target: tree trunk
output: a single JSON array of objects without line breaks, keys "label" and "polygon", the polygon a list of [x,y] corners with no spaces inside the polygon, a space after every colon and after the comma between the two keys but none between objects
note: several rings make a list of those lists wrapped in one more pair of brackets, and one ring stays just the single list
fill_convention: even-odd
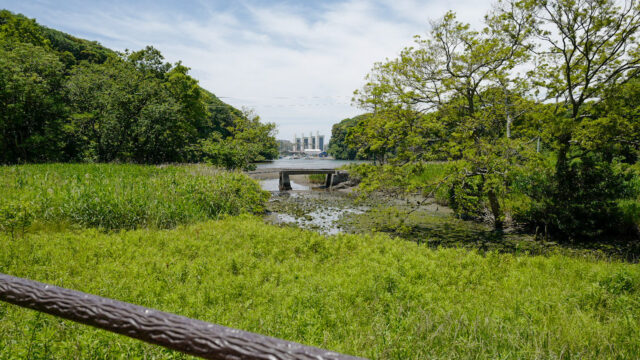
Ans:
[{"label": "tree trunk", "polygon": [[565,134],[560,137],[559,142],[559,147],[556,166],[556,180],[560,189],[570,189],[572,180],[567,178],[568,166],[568,153],[570,149],[570,136]]},{"label": "tree trunk", "polygon": [[503,223],[501,211],[499,202],[496,194],[494,190],[488,190],[488,197],[491,209],[494,219],[494,228],[498,230],[503,228]]}]

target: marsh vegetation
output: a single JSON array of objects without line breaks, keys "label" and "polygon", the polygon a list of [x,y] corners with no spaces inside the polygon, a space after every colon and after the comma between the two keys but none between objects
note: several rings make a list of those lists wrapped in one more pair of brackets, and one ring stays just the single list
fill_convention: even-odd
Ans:
[{"label": "marsh vegetation", "polygon": [[[240,169],[254,168],[254,162],[277,157],[273,124],[263,124],[254,112],[234,109],[200,86],[181,62],[169,64],[154,47],[120,53],[37,24],[33,19],[0,10],[0,181],[0,272],[70,288],[228,326],[373,359],[528,358],[569,359],[636,358],[640,352],[640,278],[638,234],[640,222],[640,128],[638,100],[640,96],[640,5],[635,1],[591,0],[551,1],[499,1],[478,30],[458,20],[452,11],[433,23],[431,32],[393,58],[376,65],[353,100],[366,113],[335,125],[330,151],[338,158],[372,160],[348,167],[358,189],[347,192],[295,192],[270,194]],[[188,356],[57,318],[0,302],[0,359],[140,358],[181,359]],[[264,223],[267,213],[290,216],[289,222]],[[303,187],[322,179],[299,174]],[[169,162],[200,162],[192,165],[157,165]]]},{"label": "marsh vegetation", "polygon": [[[639,350],[637,340],[640,287],[640,271],[637,265],[556,254],[544,256],[529,256],[458,249],[434,249],[382,235],[348,235],[324,236],[310,231],[266,225],[259,217],[243,216],[182,226],[172,230],[139,229],[108,233],[90,228],[76,231],[28,233],[18,239],[0,235],[4,247],[0,255],[0,271],[229,326],[374,359],[423,358],[539,358],[633,358]],[[23,358],[44,359],[136,357],[185,358],[179,354],[110,333],[0,303],[0,358]]]}]

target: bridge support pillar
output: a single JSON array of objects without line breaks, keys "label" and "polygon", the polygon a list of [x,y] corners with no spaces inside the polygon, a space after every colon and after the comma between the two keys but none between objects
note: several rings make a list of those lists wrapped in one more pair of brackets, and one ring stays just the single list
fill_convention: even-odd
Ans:
[{"label": "bridge support pillar", "polygon": [[330,189],[333,184],[333,175],[332,173],[328,173],[326,176],[325,184],[325,188]]},{"label": "bridge support pillar", "polygon": [[292,190],[291,184],[290,181],[289,174],[285,172],[281,172],[280,174],[279,181],[279,190],[282,191]]}]

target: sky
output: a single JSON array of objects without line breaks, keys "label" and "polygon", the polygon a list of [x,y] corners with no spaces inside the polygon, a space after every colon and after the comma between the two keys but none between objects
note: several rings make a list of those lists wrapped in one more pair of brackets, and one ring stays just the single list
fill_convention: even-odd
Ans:
[{"label": "sky", "polygon": [[233,106],[252,108],[264,121],[277,123],[278,138],[291,140],[295,135],[319,132],[329,137],[332,124],[364,112],[351,104],[353,91],[363,86],[365,77],[375,63],[398,55],[402,48],[410,46],[414,35],[427,35],[430,21],[439,19],[449,10],[454,10],[463,21],[479,26],[485,13],[491,8],[491,0],[390,0],[269,1],[263,0],[219,1],[193,0],[174,1],[164,0],[122,1],[74,0],[0,0],[0,7],[36,19],[39,23],[85,39],[95,40],[107,47],[118,51],[142,49],[149,44],[160,50],[168,62],[182,61],[202,86]]}]

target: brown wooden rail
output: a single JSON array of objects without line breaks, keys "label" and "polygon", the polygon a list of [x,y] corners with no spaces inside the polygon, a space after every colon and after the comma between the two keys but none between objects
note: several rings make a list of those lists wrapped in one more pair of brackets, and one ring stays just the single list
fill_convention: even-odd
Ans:
[{"label": "brown wooden rail", "polygon": [[92,326],[207,359],[241,360],[266,359],[274,360],[293,359],[346,359],[360,359],[354,357],[258,334],[221,326],[112,299],[97,296],[0,273],[0,300]]}]

